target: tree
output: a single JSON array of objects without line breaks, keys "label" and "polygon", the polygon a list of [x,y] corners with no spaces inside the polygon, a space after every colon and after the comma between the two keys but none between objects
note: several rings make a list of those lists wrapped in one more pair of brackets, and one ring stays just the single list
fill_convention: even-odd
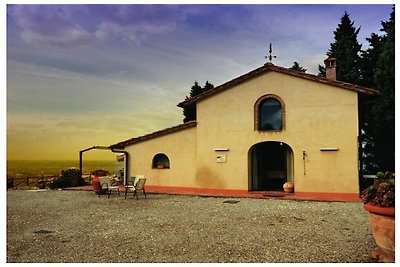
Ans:
[{"label": "tree", "polygon": [[[373,148],[373,123],[372,108],[374,104],[374,99],[362,97],[359,102],[359,116],[360,138],[361,142],[360,151],[361,149],[360,157],[362,168],[365,173],[375,173],[378,171],[378,167],[375,161],[375,152]],[[361,78],[360,85],[372,88],[376,88],[374,74],[376,70],[379,57],[382,52],[382,48],[383,44],[382,37],[374,33],[372,33],[370,37],[365,39],[369,42],[369,48],[361,52],[361,67],[360,72]]]},{"label": "tree", "polygon": [[365,39],[369,42],[369,48],[361,52],[360,65],[361,66],[360,71],[360,85],[372,88],[375,88],[374,73],[376,69],[380,54],[382,53],[383,45],[382,37],[374,33],[372,33],[370,37]]},{"label": "tree", "polygon": [[320,65],[318,65],[319,72],[317,76],[324,77],[326,77],[326,68],[324,66]]},{"label": "tree", "polygon": [[[206,81],[205,85],[201,88],[197,81],[195,81],[193,86],[191,88],[189,96],[186,96],[185,100],[187,100],[201,94],[214,88],[214,85]],[[196,112],[196,106],[194,105],[195,106],[185,107],[183,108],[184,122],[193,121],[191,120],[196,120],[197,115]]]},{"label": "tree", "polygon": [[205,92],[210,90],[214,88],[214,85],[210,83],[207,81],[206,82],[202,89],[202,92]]},{"label": "tree", "polygon": [[[328,52],[327,51],[327,56],[336,58],[336,76],[337,80],[351,83],[358,84],[360,80],[360,58],[359,54],[361,51],[361,44],[358,43],[357,38],[360,28],[356,29],[353,21],[352,23],[346,11],[334,33],[335,42],[330,44],[330,48]],[[320,76],[323,76],[323,71],[320,67]]]},{"label": "tree", "polygon": [[301,67],[299,63],[295,61],[292,67],[289,68],[289,69],[297,71],[305,72],[308,70],[306,69],[302,67]]},{"label": "tree", "polygon": [[191,97],[193,97],[202,93],[203,91],[201,87],[201,85],[200,87],[197,81],[195,81],[193,86],[191,87],[190,96]]},{"label": "tree", "polygon": [[381,38],[381,42],[375,42],[378,39],[375,38],[374,44],[378,47],[377,50],[379,51],[381,45],[381,51],[378,56],[376,68],[373,69],[373,83],[380,92],[380,94],[375,100],[366,117],[365,130],[366,128],[365,149],[368,159],[368,163],[366,167],[368,171],[373,172],[380,170],[384,171],[389,170],[394,171],[395,167],[395,15],[394,6],[388,22],[381,22],[382,27],[381,31],[385,33]]}]

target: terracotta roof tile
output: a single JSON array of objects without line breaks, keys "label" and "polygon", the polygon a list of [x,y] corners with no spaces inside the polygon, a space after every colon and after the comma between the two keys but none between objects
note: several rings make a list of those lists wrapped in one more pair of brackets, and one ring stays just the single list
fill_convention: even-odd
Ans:
[{"label": "terracotta roof tile", "polygon": [[189,128],[193,127],[197,125],[197,121],[189,121],[189,122],[175,126],[161,130],[152,133],[137,137],[133,138],[111,145],[110,148],[123,148],[129,145],[130,145],[141,142],[158,137],[175,132]]},{"label": "terracotta roof tile", "polygon": [[256,77],[269,71],[273,71],[297,77],[304,79],[311,80],[320,83],[326,84],[340,88],[349,90],[368,95],[374,95],[379,92],[371,88],[364,87],[349,83],[326,79],[328,78],[320,77],[315,75],[289,69],[273,65],[272,63],[266,63],[265,65],[229,81],[223,84],[201,94],[181,102],[177,105],[180,107],[190,106],[200,100],[202,100],[210,96],[230,88],[236,85]]}]

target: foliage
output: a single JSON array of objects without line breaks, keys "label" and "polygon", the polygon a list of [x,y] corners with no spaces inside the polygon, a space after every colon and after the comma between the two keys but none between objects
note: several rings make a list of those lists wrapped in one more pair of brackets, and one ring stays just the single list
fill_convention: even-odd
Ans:
[{"label": "foliage", "polygon": [[72,168],[68,168],[70,169],[62,170],[60,176],[52,182],[49,186],[50,189],[62,188],[74,186],[84,185],[84,180],[81,173],[79,169]]},{"label": "foliage", "polygon": [[207,81],[206,82],[202,89],[202,92],[205,92],[210,90],[214,88],[214,85],[210,83]]},{"label": "foliage", "polygon": [[[191,88],[189,97],[187,96],[186,96],[185,100],[187,100],[201,94],[214,88],[214,85],[206,81],[205,85],[202,87],[199,85],[197,81],[195,81],[193,86]],[[196,111],[196,107],[194,106],[190,106],[192,107],[185,107],[183,110],[184,120],[182,121],[186,122],[194,120],[196,120],[197,116]]]},{"label": "foliage", "polygon": [[364,131],[363,138],[365,145],[364,153],[366,158],[366,164],[365,168],[369,173],[381,169],[394,170],[395,166],[395,33],[395,27],[394,6],[389,21],[383,22],[381,31],[385,33],[381,38],[373,34],[370,39],[371,48],[365,51],[364,55],[367,61],[375,62],[375,67],[365,71],[366,75],[374,77],[370,82],[373,87],[380,91],[380,93],[367,111],[361,127]]},{"label": "foliage", "polygon": [[[360,79],[360,58],[359,54],[361,50],[361,44],[358,44],[357,37],[361,28],[356,29],[353,21],[352,23],[346,11],[334,33],[335,42],[331,43],[329,51],[327,53],[328,56],[336,58],[337,62],[336,65],[336,76],[337,80],[351,83],[358,84]],[[323,76],[324,69],[320,68],[320,72],[319,76]]]},{"label": "foliage", "polygon": [[108,175],[109,172],[106,170],[100,169],[96,169],[98,170],[93,171],[91,174],[95,176],[104,176]]},{"label": "foliage", "polygon": [[323,66],[319,64],[318,67],[319,71],[318,76],[322,77],[326,77],[326,68]]},{"label": "foliage", "polygon": [[[376,89],[381,93],[374,98],[360,95],[359,113],[361,150],[362,170],[367,173],[373,173],[381,169],[394,170],[395,162],[394,148],[395,140],[395,90],[395,28],[394,5],[390,18],[387,22],[381,22],[383,35],[372,33],[368,39],[369,46],[366,50],[362,51],[357,39],[360,28],[355,28],[346,11],[334,33],[335,42],[330,44],[330,48],[327,55],[336,58],[336,73],[337,80],[360,85]],[[319,76],[326,77],[326,71],[324,67],[319,64]]]},{"label": "foliage", "polygon": [[370,37],[365,39],[369,42],[369,48],[361,52],[361,60],[360,58],[361,66],[360,72],[361,78],[360,85],[372,88],[376,88],[374,81],[374,73],[376,69],[380,54],[382,53],[382,37],[376,34],[377,33],[372,33]]},{"label": "foliage", "polygon": [[206,81],[205,85],[202,87],[199,85],[197,81],[195,81],[193,86],[191,88],[189,96],[190,97],[186,96],[186,100],[190,98],[194,97],[205,92],[214,88],[214,85]]},{"label": "foliage", "polygon": [[47,186],[51,189],[64,188],[69,187],[71,186],[71,182],[69,178],[68,177],[60,176],[51,183]]},{"label": "foliage", "polygon": [[68,177],[81,177],[82,174],[81,173],[79,169],[73,168],[69,168],[65,170],[62,170],[61,172],[61,176]]},{"label": "foliage", "polygon": [[202,93],[203,92],[202,87],[197,83],[199,82],[195,81],[193,86],[191,87],[190,96],[191,97],[197,96],[198,95]]},{"label": "foliage", "polygon": [[380,172],[377,173],[377,178],[374,183],[374,184],[365,189],[361,194],[361,198],[365,204],[368,203],[375,206],[386,207],[395,207],[395,173],[387,171],[386,173]]},{"label": "foliage", "polygon": [[297,71],[305,72],[308,70],[306,69],[302,67],[301,67],[299,63],[295,61],[292,67],[289,68],[289,69]]}]

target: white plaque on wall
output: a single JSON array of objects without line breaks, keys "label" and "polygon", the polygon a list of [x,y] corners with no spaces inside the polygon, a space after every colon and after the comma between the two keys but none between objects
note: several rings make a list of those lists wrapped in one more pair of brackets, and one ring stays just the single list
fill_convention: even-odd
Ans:
[{"label": "white plaque on wall", "polygon": [[226,163],[227,158],[226,155],[227,154],[219,154],[218,156],[217,154],[216,160],[217,158],[217,163]]}]

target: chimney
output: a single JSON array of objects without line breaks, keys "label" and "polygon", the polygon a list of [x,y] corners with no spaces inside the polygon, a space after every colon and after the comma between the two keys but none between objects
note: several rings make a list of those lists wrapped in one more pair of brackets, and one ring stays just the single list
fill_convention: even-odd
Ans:
[{"label": "chimney", "polygon": [[330,80],[336,80],[336,58],[330,57],[329,57],[324,60],[326,71],[326,78]]}]

